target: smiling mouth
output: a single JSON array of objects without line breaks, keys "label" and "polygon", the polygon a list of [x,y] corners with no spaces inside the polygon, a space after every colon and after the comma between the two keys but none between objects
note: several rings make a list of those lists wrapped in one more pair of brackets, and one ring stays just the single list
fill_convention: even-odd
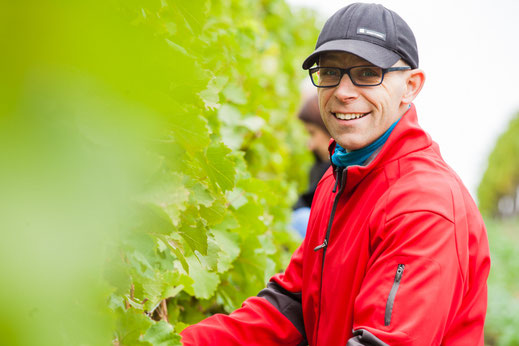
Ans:
[{"label": "smiling mouth", "polygon": [[333,113],[332,111],[332,113],[337,119],[344,120],[352,120],[359,119],[369,114],[371,112],[365,113]]}]

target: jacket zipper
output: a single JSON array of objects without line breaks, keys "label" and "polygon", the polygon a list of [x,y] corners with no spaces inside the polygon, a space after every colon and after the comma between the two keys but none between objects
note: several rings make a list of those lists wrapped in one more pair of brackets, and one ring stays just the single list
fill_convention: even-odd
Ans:
[{"label": "jacket zipper", "polygon": [[338,202],[346,184],[347,175],[346,174],[344,182],[342,181],[343,173],[343,169],[340,167],[336,167],[336,181],[334,187],[332,191],[334,194],[337,190],[337,186],[340,180],[339,189],[335,197],[327,228],[325,238],[322,244],[314,248],[314,252],[315,251],[323,250],[321,272],[320,286],[319,293],[319,312],[317,324],[317,329],[315,337],[315,345],[317,345],[319,326],[321,312],[321,301],[323,276],[325,257],[332,225],[336,209]]},{"label": "jacket zipper", "polygon": [[[322,244],[314,248],[314,251],[319,251],[317,250],[323,249],[323,264],[324,262],[324,256],[328,242],[329,237],[331,229],[336,208],[340,197],[344,189],[345,183],[341,182],[338,192],[335,197],[332,209],[330,216],[326,233],[325,238]],[[338,181],[342,180],[342,176],[343,172],[338,166],[336,170],[337,175],[336,180],[334,187],[332,191],[334,193],[336,192]]]},{"label": "jacket zipper", "polygon": [[405,264],[398,264],[398,265],[394,280],[393,285],[388,296],[386,305],[385,314],[384,324],[385,326],[389,326],[391,322],[392,312],[397,291],[399,287],[402,276],[405,268]]}]

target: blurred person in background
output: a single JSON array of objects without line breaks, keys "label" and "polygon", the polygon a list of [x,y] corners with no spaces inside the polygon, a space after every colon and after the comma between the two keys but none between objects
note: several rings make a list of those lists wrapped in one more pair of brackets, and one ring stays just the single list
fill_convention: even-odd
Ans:
[{"label": "blurred person in background", "polygon": [[308,149],[313,153],[315,161],[310,170],[309,175],[309,185],[307,190],[299,196],[298,200],[293,208],[292,219],[292,227],[303,237],[305,236],[310,213],[310,209],[315,191],[318,183],[326,171],[330,166],[328,147],[331,137],[322,120],[319,109],[317,94],[313,94],[306,99],[298,114],[298,118],[302,121],[309,135],[308,144]]},{"label": "blurred person in background", "polygon": [[[241,308],[228,315],[216,314],[181,332],[184,345],[420,345],[484,345],[483,331],[487,306],[487,279],[490,268],[488,241],[485,226],[476,205],[460,179],[442,158],[438,146],[419,125],[414,100],[424,86],[425,74],[418,66],[418,50],[414,35],[405,21],[396,13],[376,4],[355,3],[341,9],[328,19],[320,33],[314,52],[303,62],[303,68],[308,70],[313,84],[317,87],[321,117],[333,139],[329,147],[333,167],[324,174],[315,191],[307,233],[302,244],[295,252],[285,272],[272,277],[266,288],[244,302]],[[445,82],[447,87],[463,87],[465,71],[444,53],[453,78]]]}]

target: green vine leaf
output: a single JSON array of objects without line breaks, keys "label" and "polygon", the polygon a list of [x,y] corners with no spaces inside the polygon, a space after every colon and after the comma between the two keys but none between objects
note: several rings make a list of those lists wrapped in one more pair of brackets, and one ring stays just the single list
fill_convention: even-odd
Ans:
[{"label": "green vine leaf", "polygon": [[202,99],[207,109],[219,108],[220,104],[219,103],[219,95],[223,87],[227,82],[229,78],[220,76],[221,77],[216,77],[212,79],[207,86],[207,88],[203,90],[199,93],[200,98]]},{"label": "green vine leaf", "polygon": [[204,229],[201,229],[195,226],[182,226],[178,232],[186,242],[189,246],[193,252],[198,250],[202,255],[207,255],[207,234]]},{"label": "green vine leaf", "polygon": [[247,100],[245,93],[242,87],[235,83],[229,83],[225,88],[223,91],[224,96],[230,101],[236,104],[237,104],[241,105],[246,104]]},{"label": "green vine leaf", "polygon": [[[191,153],[194,153],[202,150],[209,145],[210,141],[208,124],[206,119],[202,117],[200,113],[194,113],[183,109],[181,105],[176,105],[176,110],[177,114],[174,114],[169,120],[169,125],[171,128],[171,137],[186,150]],[[193,111],[197,111],[194,108]]]},{"label": "green vine leaf", "polygon": [[193,255],[187,258],[190,268],[190,276],[193,280],[193,288],[195,297],[202,299],[207,299],[211,297],[215,292],[217,287],[220,282],[220,278],[216,272],[211,272],[204,268],[197,257]]},{"label": "green vine leaf", "polygon": [[222,143],[212,145],[207,148],[205,166],[211,183],[219,186],[222,191],[231,190],[234,186],[235,172],[234,163],[226,156],[232,151]]},{"label": "green vine leaf", "polygon": [[181,346],[180,337],[174,334],[174,330],[172,326],[168,323],[164,321],[160,321],[149,328],[143,336],[141,340],[147,342],[154,346]]}]

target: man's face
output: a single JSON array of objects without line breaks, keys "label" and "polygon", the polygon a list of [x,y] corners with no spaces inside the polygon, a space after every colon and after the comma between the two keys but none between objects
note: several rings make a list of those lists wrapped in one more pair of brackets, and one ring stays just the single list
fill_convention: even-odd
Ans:
[{"label": "man's face", "polygon": [[[387,73],[384,77],[383,83],[377,86],[363,87],[354,86],[348,75],[344,75],[339,85],[331,88],[318,88],[319,104],[321,116],[329,132],[336,142],[348,151],[357,150],[370,144],[383,134],[408,108],[401,101],[406,89],[406,71]],[[342,52],[332,52],[321,55],[319,65],[326,67],[333,67],[348,68],[353,66],[370,65],[370,63],[354,55]],[[336,114],[352,114],[361,118],[347,120],[339,119]],[[398,62],[393,66],[406,66],[402,63]]]}]

